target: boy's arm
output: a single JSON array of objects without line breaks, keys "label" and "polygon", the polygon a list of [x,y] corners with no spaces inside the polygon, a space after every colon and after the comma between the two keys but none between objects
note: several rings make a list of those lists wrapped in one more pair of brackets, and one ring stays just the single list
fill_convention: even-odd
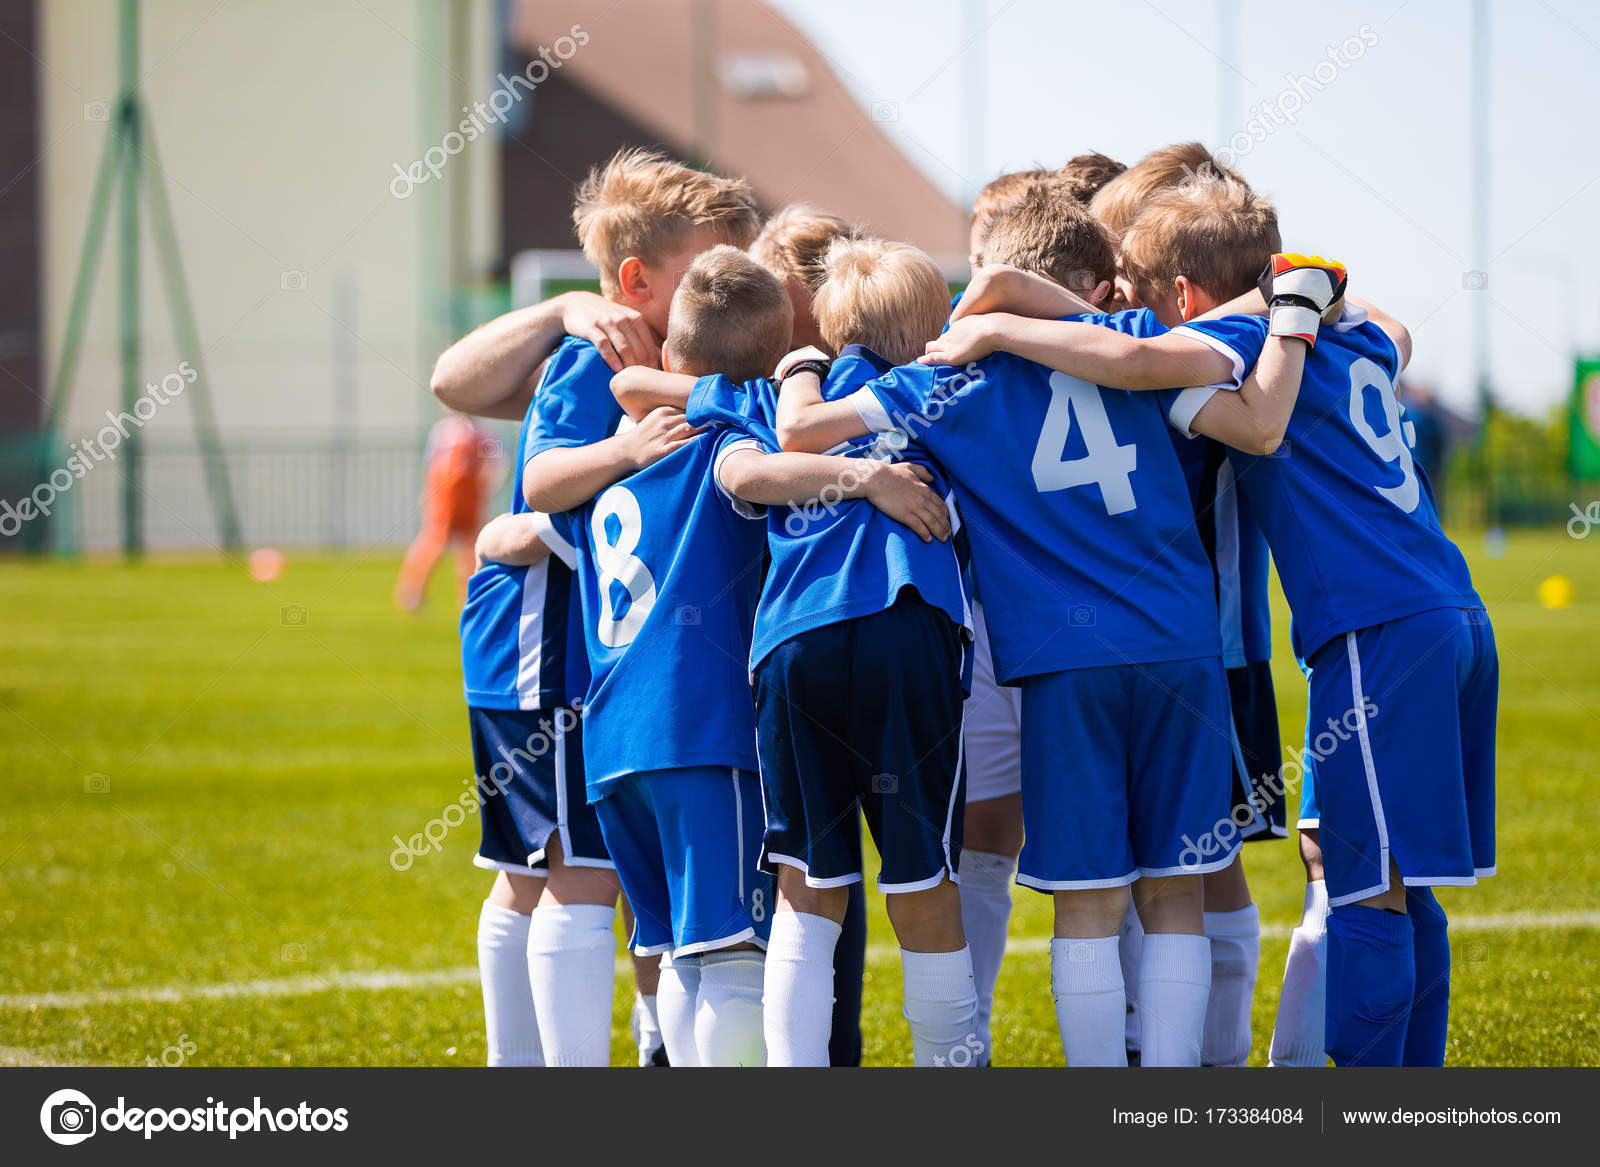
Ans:
[{"label": "boy's arm", "polygon": [[[1188,433],[1202,434],[1251,454],[1270,455],[1280,447],[1297,400],[1308,346],[1299,338],[1268,336],[1256,366],[1235,392],[1222,389],[1212,393],[1186,423]],[[1185,421],[1180,405],[1174,407],[1176,423]]]},{"label": "boy's arm", "polygon": [[1349,295],[1348,301],[1366,311],[1369,319],[1389,336],[1397,351],[1399,358],[1399,367],[1402,372],[1408,364],[1412,353],[1412,340],[1408,330],[1400,321],[1384,312],[1369,302]]},{"label": "boy's arm", "polygon": [[821,391],[821,381],[814,371],[802,370],[785,377],[780,388],[777,416],[777,435],[783,450],[819,454],[852,439],[866,435],[871,432],[848,396],[832,402],[824,402]]},{"label": "boy's arm", "polygon": [[665,406],[686,412],[690,395],[696,381],[695,377],[642,366],[633,366],[617,372],[611,381],[611,391],[626,414],[636,421],[641,421],[655,408]]},{"label": "boy's arm", "polygon": [[978,269],[951,314],[951,322],[970,316],[998,312],[1052,319],[1062,316],[1096,312],[1100,310],[1068,289],[1042,276],[1003,264],[997,264]]},{"label": "boy's arm", "polygon": [[764,452],[753,447],[735,448],[719,460],[716,473],[722,489],[745,501],[756,505],[803,507],[834,491],[840,499],[864,499],[917,534],[924,542],[948,540],[951,533],[948,507],[929,487],[933,477],[926,469],[914,464],[796,452]]},{"label": "boy's arm", "polygon": [[540,366],[567,334],[591,341],[614,371],[633,364],[656,365],[659,354],[653,334],[638,312],[589,292],[569,292],[527,308],[514,310],[482,325],[447,349],[438,359],[431,380],[430,389],[443,404],[468,414],[521,421],[531,401]]},{"label": "boy's arm", "polygon": [[1228,379],[1235,373],[1233,360],[1200,341],[1173,332],[1142,339],[1099,324],[1037,319],[1002,312],[962,319],[930,344],[920,363],[939,365],[964,365],[1000,349],[1098,385],[1129,390],[1153,390],[1214,384]]},{"label": "boy's arm", "polygon": [[614,483],[646,467],[694,439],[699,432],[688,425],[681,411],[664,407],[653,410],[639,424],[626,431],[584,446],[553,447],[537,454],[525,463],[523,478],[524,499],[532,509],[554,515],[580,506]]},{"label": "boy's arm", "polygon": [[478,568],[489,562],[510,566],[530,566],[540,562],[550,555],[550,549],[537,534],[537,517],[531,513],[517,514],[505,513],[492,518],[480,531],[476,539],[475,550]]}]

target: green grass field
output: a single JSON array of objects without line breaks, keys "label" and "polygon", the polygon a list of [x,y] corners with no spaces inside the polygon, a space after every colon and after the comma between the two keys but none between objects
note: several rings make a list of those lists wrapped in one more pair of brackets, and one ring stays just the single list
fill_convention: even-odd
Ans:
[{"label": "green grass field", "polygon": [[[294,556],[277,584],[253,583],[241,566],[212,559],[154,559],[136,568],[110,562],[0,562],[0,1064],[481,1065],[485,1045],[474,965],[476,915],[490,877],[468,865],[477,843],[473,817],[403,873],[391,868],[392,836],[416,834],[459,793],[470,766],[453,620],[442,572],[426,616],[408,619],[388,605],[396,557]],[[1499,763],[1500,876],[1481,888],[1440,894],[1456,923],[1452,1061],[1459,1064],[1600,1065],[1600,541],[1578,543],[1559,532],[1513,534],[1503,558],[1487,558],[1479,535],[1461,537],[1495,622],[1502,664]],[[1049,900],[1017,888],[1012,950],[1000,981],[993,1056],[998,1064],[1061,1064],[1048,983]],[[1264,1062],[1288,932],[1299,916],[1302,879],[1292,840],[1252,845],[1246,858],[1265,926],[1252,1062]],[[908,1060],[892,935],[875,900],[864,1025],[870,1065]],[[1290,658],[1280,603],[1277,677],[1286,742],[1298,740],[1305,688]],[[1535,598],[1540,582],[1559,572],[1575,584],[1572,606],[1548,611]],[[619,978],[613,1060],[627,1065],[626,979]]]}]

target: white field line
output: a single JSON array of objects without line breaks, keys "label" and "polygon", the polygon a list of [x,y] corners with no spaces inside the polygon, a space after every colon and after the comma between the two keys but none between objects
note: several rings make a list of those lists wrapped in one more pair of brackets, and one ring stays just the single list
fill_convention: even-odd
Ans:
[{"label": "white field line", "polygon": [[[25,1010],[91,1008],[133,1003],[180,1003],[241,998],[291,997],[336,991],[410,991],[478,983],[477,966],[460,966],[454,968],[426,971],[332,972],[224,983],[0,995],[0,1009]],[[1600,929],[1600,911],[1574,911],[1538,914],[1514,913],[1452,917],[1450,927],[1452,934]],[[1035,955],[1049,953],[1050,937],[1011,938],[1006,951],[1011,954]],[[890,944],[873,944],[868,950],[869,961],[888,962],[897,958],[900,949]],[[1292,929],[1284,924],[1262,927],[1262,939],[1286,940]],[[630,967],[626,956],[617,961],[619,972]]]}]

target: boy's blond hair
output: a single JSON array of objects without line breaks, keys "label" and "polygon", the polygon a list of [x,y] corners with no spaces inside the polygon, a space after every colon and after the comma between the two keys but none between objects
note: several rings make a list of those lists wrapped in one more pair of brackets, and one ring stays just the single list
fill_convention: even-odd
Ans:
[{"label": "boy's blond hair", "polygon": [[751,257],[781,280],[799,279],[813,294],[823,281],[822,260],[835,239],[857,237],[857,228],[844,218],[807,203],[793,203],[784,207],[769,218],[749,248]]},{"label": "boy's blond hair", "polygon": [[1230,167],[1219,165],[1201,142],[1176,143],[1153,151],[1133,166],[1110,180],[1094,196],[1089,209],[1113,234],[1119,236],[1129,228],[1146,203],[1158,193],[1193,178],[1216,177],[1227,178],[1249,188],[1243,178]]},{"label": "boy's blond hair", "polygon": [[1123,239],[1121,261],[1124,273],[1143,301],[1167,291],[1180,274],[1222,303],[1250,291],[1272,255],[1282,249],[1276,212],[1268,200],[1252,192],[1244,183],[1225,178],[1205,177],[1159,192],[1149,200]]},{"label": "boy's blond hair", "polygon": [[1111,181],[1128,170],[1125,165],[1100,152],[1092,152],[1078,155],[1068,160],[1055,174],[1075,183],[1075,197],[1086,204]]},{"label": "boy's blond hair", "polygon": [[1019,201],[1001,211],[983,244],[982,265],[1002,263],[1040,274],[1084,296],[1102,282],[1114,279],[1116,267],[1115,247],[1109,234],[1077,199],[1061,196],[1058,180],[1035,183]]},{"label": "boy's blond hair", "polygon": [[834,241],[821,263],[825,278],[815,293],[812,308],[821,336],[834,355],[849,344],[861,344],[895,365],[909,364],[925,351],[927,343],[938,336],[950,313],[950,288],[936,263],[924,252],[912,245],[872,238],[847,238]]},{"label": "boy's blond hair", "polygon": [[792,305],[781,282],[739,248],[723,244],[698,255],[684,274],[671,302],[667,343],[669,361],[675,371],[701,376],[721,373],[738,382],[769,376],[788,348],[792,324]]},{"label": "boy's blond hair", "polygon": [[631,149],[618,152],[605,166],[593,168],[578,190],[573,215],[580,246],[589,260],[599,269],[602,293],[615,295],[618,270],[625,259],[635,256],[647,264],[657,264],[679,249],[685,236],[696,227],[714,226],[725,242],[743,249],[753,240],[760,226],[760,213],[748,182],[692,169],[652,150]]},{"label": "boy's blond hair", "polygon": [[1039,168],[1002,174],[984,186],[976,198],[971,213],[971,226],[981,237],[986,236],[995,219],[1001,211],[1018,200],[1036,182],[1047,177],[1052,172]]}]

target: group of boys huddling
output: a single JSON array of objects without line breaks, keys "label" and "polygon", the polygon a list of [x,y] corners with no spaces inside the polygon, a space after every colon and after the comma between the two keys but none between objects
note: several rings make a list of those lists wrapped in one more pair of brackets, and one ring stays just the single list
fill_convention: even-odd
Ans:
[{"label": "group of boys huddling", "polygon": [[1240,861],[1241,840],[1285,835],[1283,763],[1270,670],[1269,549],[1293,614],[1292,647],[1310,687],[1298,826],[1309,886],[1289,954],[1269,1060],[1285,1065],[1442,1065],[1451,962],[1445,917],[1430,889],[1492,874],[1496,657],[1491,629],[1460,553],[1444,535],[1394,387],[1412,345],[1403,325],[1346,293],[1339,264],[1282,250],[1274,208],[1196,143],[1159,150],[1129,169],[1097,153],[991,182],[973,210],[970,284],[957,302],[930,256],[802,204],[763,220],[748,185],[637,150],[620,153],[579,188],[574,221],[602,294],[569,293],[489,322],[440,357],[433,391],[461,412],[523,420],[512,510],[484,527],[462,622],[463,670],[483,812],[479,865],[497,872],[477,933],[491,1065],[608,1064],[617,906],[630,913],[641,1065],[833,1065],[859,1062],[865,817],[902,962],[904,1011],[915,1065],[990,1065],[991,1013],[1016,883],[1054,896],[1051,988],[1067,1065],[1244,1065],[1261,930]]}]

